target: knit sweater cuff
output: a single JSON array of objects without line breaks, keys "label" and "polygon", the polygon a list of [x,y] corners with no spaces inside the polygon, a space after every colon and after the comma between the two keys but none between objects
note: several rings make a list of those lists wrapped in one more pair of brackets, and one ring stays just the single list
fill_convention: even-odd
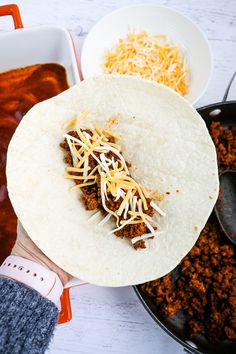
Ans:
[{"label": "knit sweater cuff", "polygon": [[8,354],[25,353],[36,354],[44,353],[48,346],[54,330],[58,315],[58,309],[52,302],[43,297],[36,291],[22,284],[10,279],[0,277],[0,353]]}]

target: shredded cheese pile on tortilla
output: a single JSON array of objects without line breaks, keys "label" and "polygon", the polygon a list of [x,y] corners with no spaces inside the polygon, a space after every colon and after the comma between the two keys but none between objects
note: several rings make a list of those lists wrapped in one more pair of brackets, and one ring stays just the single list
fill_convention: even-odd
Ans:
[{"label": "shredded cheese pile on tortilla", "polygon": [[[113,215],[116,220],[116,228],[109,233],[114,233],[129,224],[145,223],[150,231],[150,233],[135,237],[131,241],[133,244],[140,240],[144,240],[151,237],[157,236],[160,232],[155,229],[160,229],[159,225],[145,212],[148,208],[144,189],[130,176],[128,168],[124,158],[120,152],[121,148],[118,144],[110,142],[109,138],[113,137],[117,140],[118,136],[109,131],[96,126],[91,136],[87,131],[83,131],[78,127],[77,120],[74,118],[66,124],[66,128],[72,126],[76,127],[76,131],[79,137],[78,139],[66,133],[64,135],[69,147],[73,163],[73,167],[66,167],[67,174],[65,178],[77,180],[81,180],[81,183],[75,185],[72,189],[80,188],[92,185],[96,183],[97,176],[99,176],[101,193],[102,205],[107,214],[103,220],[98,225],[104,225]],[[106,204],[108,197],[108,192],[116,201],[121,198],[123,199],[118,210],[114,211],[110,210]],[[166,215],[153,200],[150,204],[162,217]],[[97,162],[96,167],[91,170],[88,162],[91,155]],[[92,220],[96,219],[100,212],[97,212],[89,219]],[[108,158],[106,154],[110,152],[114,153],[112,157]],[[79,175],[70,174],[78,171]]]},{"label": "shredded cheese pile on tortilla", "polygon": [[188,73],[186,69],[186,64],[184,56],[178,47],[173,45],[167,37],[163,35],[151,35],[146,32],[142,32],[140,33],[131,33],[127,35],[126,39],[119,39],[118,45],[110,52],[105,55],[104,72],[108,74],[112,74],[116,73],[121,74],[126,74],[152,80],[165,85],[173,89],[183,96],[188,93]]}]

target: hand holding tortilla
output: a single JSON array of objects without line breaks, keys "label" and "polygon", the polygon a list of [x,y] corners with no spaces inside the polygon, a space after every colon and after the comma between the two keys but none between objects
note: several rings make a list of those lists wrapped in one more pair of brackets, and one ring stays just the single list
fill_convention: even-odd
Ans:
[{"label": "hand holding tortilla", "polygon": [[[58,265],[70,273],[88,282],[100,285],[119,286],[142,283],[162,276],[171,271],[189,251],[195,243],[211,212],[218,194],[218,179],[215,149],[204,122],[195,110],[180,96],[164,86],[136,78],[124,76],[105,75],[84,81],[54,98],[43,102],[35,106],[26,114],[18,128],[9,146],[7,166],[8,190],[14,208],[24,227],[38,247]],[[93,213],[85,209],[81,197],[82,192],[79,187],[73,192],[69,189],[75,185],[71,179],[65,179],[65,165],[63,161],[63,153],[58,147],[63,137],[65,123],[79,113],[85,111],[89,113],[80,126],[83,131],[90,130],[90,144],[95,125],[106,131],[107,117],[116,116],[118,123],[113,128],[112,132],[121,137],[119,144],[124,160],[130,162],[129,172],[133,180],[145,190],[164,197],[157,206],[166,213],[166,218],[156,213],[156,222],[166,232],[148,241],[145,249],[135,251],[126,240],[109,234],[114,228],[114,219],[101,225],[97,222],[87,222]],[[80,168],[86,169],[83,163]]]},{"label": "hand holding tortilla", "polygon": [[51,270],[56,273],[59,277],[63,285],[66,285],[73,277],[62,269],[60,268],[47,257],[33,242],[28,235],[19,221],[17,223],[17,238],[14,246],[11,252],[11,255],[22,257],[29,260],[33,261],[42,265],[46,268]]}]

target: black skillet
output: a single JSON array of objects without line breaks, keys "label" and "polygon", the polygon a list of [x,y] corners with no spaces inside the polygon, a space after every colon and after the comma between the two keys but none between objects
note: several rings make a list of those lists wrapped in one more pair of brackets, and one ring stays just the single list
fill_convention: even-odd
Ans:
[{"label": "black skillet", "polygon": [[[139,290],[138,286],[134,286],[134,289],[138,297],[146,309],[159,326],[163,329],[173,338],[183,346],[186,352],[200,354],[236,354],[236,342],[230,341],[222,341],[216,344],[212,344],[207,341],[204,336],[196,335],[190,339],[186,334],[185,327],[186,319],[183,313],[179,313],[173,318],[163,318],[158,312],[154,303],[144,294]],[[197,110],[204,120],[208,128],[212,121],[219,121],[226,127],[236,125],[236,100],[232,101],[226,101],[232,83],[236,75],[236,71],[227,88],[222,102],[217,103],[205,106],[198,109]],[[174,279],[178,273],[178,267],[171,272]]]}]

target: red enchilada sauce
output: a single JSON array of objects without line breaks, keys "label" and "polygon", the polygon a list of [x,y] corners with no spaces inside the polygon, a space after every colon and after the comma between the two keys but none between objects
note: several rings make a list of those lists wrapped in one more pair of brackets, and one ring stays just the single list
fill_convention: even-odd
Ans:
[{"label": "red enchilada sauce", "polygon": [[16,217],[7,194],[5,169],[6,165],[6,157],[8,144],[17,126],[22,118],[32,106],[39,102],[52,97],[67,89],[69,86],[67,81],[66,72],[63,66],[53,63],[39,64],[0,73],[0,264],[8,256],[15,241],[16,233]]}]

